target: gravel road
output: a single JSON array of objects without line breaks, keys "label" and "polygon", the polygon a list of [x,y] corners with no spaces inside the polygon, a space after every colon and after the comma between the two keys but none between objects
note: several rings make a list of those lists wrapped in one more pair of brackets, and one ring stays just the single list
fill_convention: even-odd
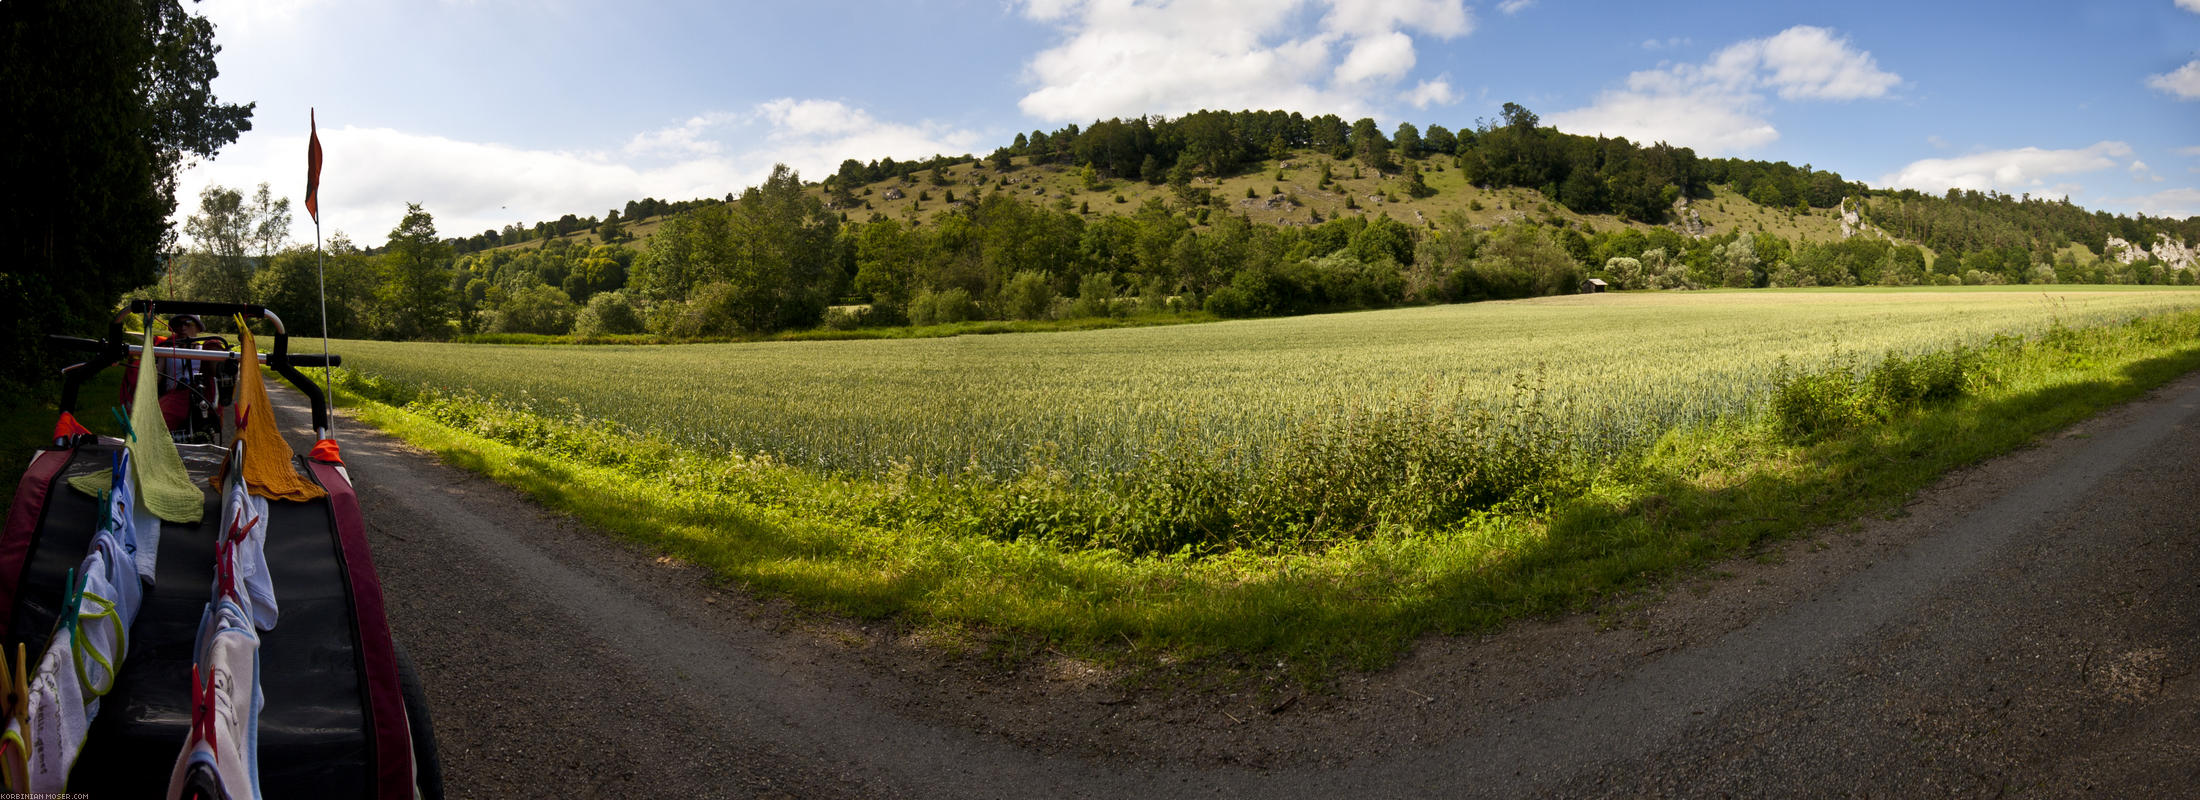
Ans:
[{"label": "gravel road", "polygon": [[[1129,688],[1097,667],[1043,652],[1006,666],[941,655],[900,631],[817,617],[716,584],[701,572],[544,511],[518,495],[345,419],[339,432],[389,598],[392,626],[427,682],[451,797],[1111,797],[1812,796],[2185,795],[2200,777],[2200,395],[2199,372],[2022,451],[1952,474],[1892,516],[1819,532],[1585,616],[1522,624],[1490,637],[1430,637],[1396,667],[1308,693],[1282,683],[1165,692]],[[281,396],[287,427],[303,413],[295,396]]]}]

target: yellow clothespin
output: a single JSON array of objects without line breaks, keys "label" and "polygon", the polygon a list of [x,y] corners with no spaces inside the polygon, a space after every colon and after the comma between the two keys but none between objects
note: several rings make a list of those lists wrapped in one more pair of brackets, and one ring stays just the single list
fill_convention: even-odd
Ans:
[{"label": "yellow clothespin", "polygon": [[13,673],[11,660],[0,654],[0,687],[6,687],[0,690],[0,716],[11,718],[15,716],[15,710],[18,704],[18,699],[13,690],[15,683],[12,677]]},{"label": "yellow clothespin", "polygon": [[11,709],[10,714],[28,730],[28,669],[26,645],[19,642],[14,657],[11,678],[5,686],[6,698]]}]

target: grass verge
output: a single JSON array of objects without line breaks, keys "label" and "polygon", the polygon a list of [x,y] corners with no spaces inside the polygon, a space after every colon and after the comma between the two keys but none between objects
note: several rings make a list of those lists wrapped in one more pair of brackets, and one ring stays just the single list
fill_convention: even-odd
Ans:
[{"label": "grass verge", "polygon": [[[1015,653],[1044,647],[1125,665],[1286,663],[1301,680],[1384,665],[1423,634],[1485,631],[1514,619],[1579,609],[1772,540],[1891,508],[1947,471],[2007,451],[2200,367],[2200,313],[2183,313],[2082,331],[2058,327],[2037,338],[2004,338],[1965,353],[1961,394],[1927,403],[1888,403],[1882,398],[1930,394],[1930,387],[1892,391],[1868,373],[1831,390],[1822,381],[1804,387],[1853,412],[1845,424],[1797,428],[1765,416],[1670,433],[1643,451],[1574,474],[1564,494],[1477,510],[1442,524],[1417,526],[1382,517],[1351,537],[1300,541],[1286,547],[1245,547],[1136,554],[1112,547],[1070,545],[1046,536],[988,536],[983,511],[1022,500],[1026,486],[831,476],[758,460],[684,451],[599,421],[493,409],[455,416],[430,401],[398,405],[365,399],[411,393],[358,378],[345,398],[354,414],[459,466],[486,475],[593,526],[658,547],[739,584],[837,614],[893,620]],[[936,514],[905,515],[913,497]]]}]

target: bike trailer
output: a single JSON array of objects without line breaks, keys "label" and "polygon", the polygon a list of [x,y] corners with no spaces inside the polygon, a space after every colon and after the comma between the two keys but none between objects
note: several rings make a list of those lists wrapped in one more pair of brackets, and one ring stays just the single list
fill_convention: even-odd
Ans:
[{"label": "bike trailer", "polygon": [[[99,549],[114,498],[80,489],[116,467],[125,441],[83,433],[72,414],[83,381],[137,351],[122,329],[128,314],[188,313],[265,319],[275,334],[265,363],[310,399],[316,446],[289,462],[296,474],[323,492],[307,500],[263,500],[248,522],[264,525],[255,570],[273,578],[269,605],[280,604],[279,624],[243,625],[258,645],[227,671],[209,662],[208,634],[233,592],[235,552],[243,541],[236,501],[215,484],[228,468],[242,475],[241,445],[173,444],[203,504],[195,524],[156,520],[133,541],[158,542],[152,575],[117,641],[127,643],[119,663],[82,667],[61,683],[101,684],[103,694],[84,693],[88,709],[72,764],[51,762],[69,750],[8,741],[50,761],[29,766],[66,774],[66,791],[105,798],[181,796],[396,800],[442,793],[432,728],[418,681],[393,640],[356,493],[329,432],[328,401],[298,367],[322,365],[323,356],[292,354],[280,318],[259,305],[140,301],[120,312],[102,340],[66,340],[64,345],[93,352],[92,358],[63,370],[62,423],[53,442],[32,456],[0,535],[0,646],[15,662],[9,713],[22,716],[24,673],[34,673],[37,659],[64,636],[82,643],[102,621],[81,616],[107,607],[86,601],[87,549]],[[154,347],[153,357],[240,358],[240,353],[186,351],[177,355]],[[220,715],[208,710],[212,691],[237,692]],[[216,685],[255,677],[257,686]],[[208,766],[186,778],[187,762]],[[26,718],[9,728],[37,728]],[[206,778],[223,769],[229,781]]]}]

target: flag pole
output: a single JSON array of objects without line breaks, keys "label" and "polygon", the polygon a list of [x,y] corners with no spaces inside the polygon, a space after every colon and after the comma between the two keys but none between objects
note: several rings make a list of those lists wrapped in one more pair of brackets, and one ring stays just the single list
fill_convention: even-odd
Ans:
[{"label": "flag pole", "polygon": [[317,432],[322,439],[334,439],[336,395],[333,390],[333,369],[329,362],[329,325],[326,308],[325,269],[325,252],[323,248],[321,226],[318,217],[317,191],[322,158],[322,153],[317,134],[317,123],[314,109],[309,108],[308,178],[305,204],[315,224],[317,263],[317,284],[319,301],[321,336],[323,343],[324,393],[331,412],[327,415],[327,430]]}]

